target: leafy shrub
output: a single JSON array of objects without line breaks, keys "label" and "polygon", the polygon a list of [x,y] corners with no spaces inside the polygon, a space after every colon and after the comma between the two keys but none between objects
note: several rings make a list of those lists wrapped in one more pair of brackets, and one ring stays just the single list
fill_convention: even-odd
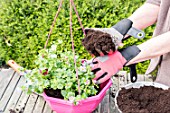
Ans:
[{"label": "leafy shrub", "polygon": [[[0,58],[1,62],[4,61],[8,61],[9,59],[13,59],[21,65],[27,68],[31,69],[35,67],[33,62],[37,56],[39,50],[43,48],[51,25],[56,12],[59,5],[59,0],[21,0],[23,1],[17,0],[6,0],[5,3],[1,2],[0,9],[1,10],[0,15]],[[86,1],[79,0],[75,0],[75,4],[77,8],[84,27],[111,27],[117,22],[124,18],[126,18],[132,14],[145,0],[135,0],[131,1],[127,0],[84,0]],[[61,47],[56,48],[61,51],[67,50],[71,50],[71,44],[69,26],[69,5],[68,0],[64,0],[63,4],[62,9],[58,17],[49,42],[48,47],[53,43],[57,44],[62,41]],[[75,13],[73,13],[73,32],[75,44],[75,51],[79,54],[81,58],[85,58],[89,59],[91,57],[85,50],[81,44],[81,40],[83,37],[83,33],[77,19]],[[150,27],[144,31],[146,31],[146,39],[139,41],[136,39],[130,39],[124,42],[126,45],[139,44],[148,39],[152,36],[153,27]],[[140,73],[144,73],[145,69],[142,63],[138,67]],[[146,68],[148,62],[144,64]]]}]

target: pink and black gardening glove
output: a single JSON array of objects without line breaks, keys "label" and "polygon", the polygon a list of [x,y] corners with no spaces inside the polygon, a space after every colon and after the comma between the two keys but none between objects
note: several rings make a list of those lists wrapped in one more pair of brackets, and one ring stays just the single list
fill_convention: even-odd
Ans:
[{"label": "pink and black gardening glove", "polygon": [[[120,51],[116,51],[112,54],[107,55],[100,57],[102,56],[98,57],[97,56],[94,60],[93,58],[92,64],[93,62],[92,72],[94,72],[96,76],[94,79],[95,81],[96,79],[96,84],[100,84],[104,82],[110,78],[114,75],[120,70],[122,69],[125,64],[140,53],[140,51],[138,47],[134,45],[135,46],[130,46]],[[131,81],[134,82],[135,82],[137,78],[136,74],[132,74]],[[133,69],[133,66],[132,67]],[[134,77],[136,78],[133,78]]]},{"label": "pink and black gardening glove", "polygon": [[113,52],[117,50],[118,46],[121,44],[122,40],[125,36],[126,35],[132,36],[141,39],[139,38],[143,38],[145,34],[144,33],[143,31],[137,29],[132,27],[133,22],[131,20],[127,19],[124,19],[120,21],[112,27],[110,28],[86,28],[85,31],[86,35],[85,37],[82,41],[82,43],[86,50],[91,54],[95,56],[103,56],[108,54],[112,54]]}]

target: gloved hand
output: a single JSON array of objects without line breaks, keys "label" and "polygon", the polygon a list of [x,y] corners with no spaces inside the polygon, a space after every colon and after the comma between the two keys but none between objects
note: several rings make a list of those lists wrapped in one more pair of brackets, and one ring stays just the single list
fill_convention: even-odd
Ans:
[{"label": "gloved hand", "polygon": [[124,65],[138,54],[140,53],[140,51],[138,47],[134,45],[135,46],[130,46],[126,48],[121,51],[116,51],[112,54],[103,56],[104,57],[96,57],[93,61],[92,73],[93,72],[94,72],[96,76],[94,79],[94,80],[98,81],[95,83],[99,84],[104,82],[110,78],[111,76],[115,75],[118,71],[122,69]]},{"label": "gloved hand", "polygon": [[[118,47],[122,41],[123,37],[127,34],[131,36],[133,36],[137,38],[143,38],[145,33],[132,27],[133,22],[131,20],[127,19],[123,19],[112,27],[110,28],[89,28],[85,29],[86,36],[82,41],[83,46],[84,46],[89,53],[94,55],[97,56],[102,56],[106,55],[110,53],[111,54],[115,51],[116,51]],[[140,33],[140,37],[139,35]]]}]

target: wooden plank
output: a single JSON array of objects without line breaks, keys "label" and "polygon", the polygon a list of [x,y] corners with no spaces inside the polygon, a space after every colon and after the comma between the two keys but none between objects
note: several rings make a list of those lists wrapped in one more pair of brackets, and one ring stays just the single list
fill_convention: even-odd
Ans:
[{"label": "wooden plank", "polygon": [[101,104],[101,102],[98,106],[92,113],[100,113]]},{"label": "wooden plank", "polygon": [[110,106],[109,104],[110,109],[109,113],[115,113],[114,110],[114,100],[112,92],[112,88],[110,88],[109,91],[109,102]]},{"label": "wooden plank", "polygon": [[7,75],[12,75],[13,72],[14,74],[14,70],[10,68],[8,69],[4,69],[0,70],[0,81],[1,83],[2,79],[7,77]]},{"label": "wooden plank", "polygon": [[112,87],[111,91],[111,95],[114,97],[117,91],[122,87],[127,84],[127,72],[125,71],[121,71],[119,72],[114,76],[112,78],[112,84],[113,82],[111,89]]},{"label": "wooden plank", "polygon": [[[146,80],[144,79],[144,75],[140,74],[137,74],[137,82],[142,81]],[[128,83],[131,83],[130,77],[130,73],[128,73],[128,78],[127,76],[128,81],[127,79]]]},{"label": "wooden plank", "polygon": [[152,75],[144,75],[144,81],[153,82],[153,80]]},{"label": "wooden plank", "polygon": [[115,100],[114,99],[116,98],[110,97],[110,102],[109,100],[110,106],[110,113],[119,113],[115,105]]},{"label": "wooden plank", "polygon": [[100,112],[98,113],[108,113],[109,109],[110,111],[109,102],[109,92],[107,90],[107,93],[104,98],[102,102],[101,101],[101,105]]},{"label": "wooden plank", "polygon": [[1,101],[3,94],[4,96],[4,93],[8,86],[13,77],[14,73],[15,72],[11,69],[7,69],[9,70],[4,70],[0,71],[0,99]]},{"label": "wooden plank", "polygon": [[112,79],[112,85],[110,91],[109,99],[110,107],[110,113],[117,113],[115,112],[116,110],[115,105],[114,98],[116,94],[119,89],[119,76],[118,78],[119,74],[117,77],[113,76]]},{"label": "wooden plank", "polygon": [[22,93],[16,105],[15,106],[15,110],[18,111],[24,111],[25,107],[26,104],[29,98],[29,96],[26,92],[22,92]]},{"label": "wooden plank", "polygon": [[125,71],[121,71],[118,73],[119,83],[119,89],[123,87],[127,84],[127,72]]},{"label": "wooden plank", "polygon": [[112,87],[112,91],[113,97],[119,88],[119,78],[118,77],[114,77],[113,75],[112,80],[112,84],[111,89]]},{"label": "wooden plank", "polygon": [[120,88],[124,87],[128,82],[128,73],[125,71],[119,71],[117,74],[117,78],[115,77],[113,77],[114,79],[111,91],[110,90],[111,94],[109,96],[110,112],[111,113],[119,113],[115,105],[115,96],[118,90],[120,90]]},{"label": "wooden plank", "polygon": [[24,77],[22,76],[21,76],[19,81],[11,97],[5,110],[5,113],[9,113],[11,112],[8,110],[12,109],[13,111],[16,104],[18,101],[18,100],[20,97],[22,93],[21,86],[26,83],[24,82],[26,81]]},{"label": "wooden plank", "polygon": [[[137,82],[141,81],[145,81],[144,76],[145,75],[139,74],[137,75],[138,79],[137,77]],[[130,77],[130,73],[128,73],[128,78],[127,76],[128,80],[128,83],[131,83]]]},{"label": "wooden plank", "polygon": [[47,103],[45,103],[45,107],[44,108],[43,113],[51,113],[53,111],[51,109]]},{"label": "wooden plank", "polygon": [[36,100],[37,102],[38,95],[33,93],[32,93],[29,98],[25,107],[24,112],[25,113],[32,113],[33,110],[35,106]]},{"label": "wooden plank", "polygon": [[145,75],[139,74],[138,73],[138,77],[137,82],[141,81],[145,81],[144,76]]},{"label": "wooden plank", "polygon": [[110,113],[119,113],[115,105],[115,102],[113,96],[110,100]]},{"label": "wooden plank", "polygon": [[33,113],[42,113],[43,111],[44,105],[45,107],[45,99],[44,101],[43,97],[39,96],[38,97],[35,107],[33,111]]},{"label": "wooden plank", "polygon": [[0,101],[0,107],[2,111],[4,111],[6,107],[6,105],[7,105],[9,100],[10,100],[12,94],[16,86],[16,84],[17,84],[20,77],[20,76],[17,75],[19,74],[14,74],[14,75],[6,90],[3,96],[2,95],[2,99]]}]

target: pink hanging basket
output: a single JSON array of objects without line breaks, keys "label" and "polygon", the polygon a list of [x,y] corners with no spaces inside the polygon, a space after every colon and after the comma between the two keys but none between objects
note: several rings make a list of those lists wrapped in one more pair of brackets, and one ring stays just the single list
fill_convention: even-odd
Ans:
[{"label": "pink hanging basket", "polygon": [[56,111],[58,113],[90,113],[94,111],[97,107],[104,97],[107,91],[110,87],[112,85],[112,81],[110,80],[108,80],[108,81],[100,85],[101,90],[99,94],[95,96],[90,97],[84,100],[79,101],[79,104],[78,105],[74,105],[70,102],[65,100],[51,97],[47,96],[44,92],[43,95],[43,96],[47,103],[48,103],[52,110]]}]

